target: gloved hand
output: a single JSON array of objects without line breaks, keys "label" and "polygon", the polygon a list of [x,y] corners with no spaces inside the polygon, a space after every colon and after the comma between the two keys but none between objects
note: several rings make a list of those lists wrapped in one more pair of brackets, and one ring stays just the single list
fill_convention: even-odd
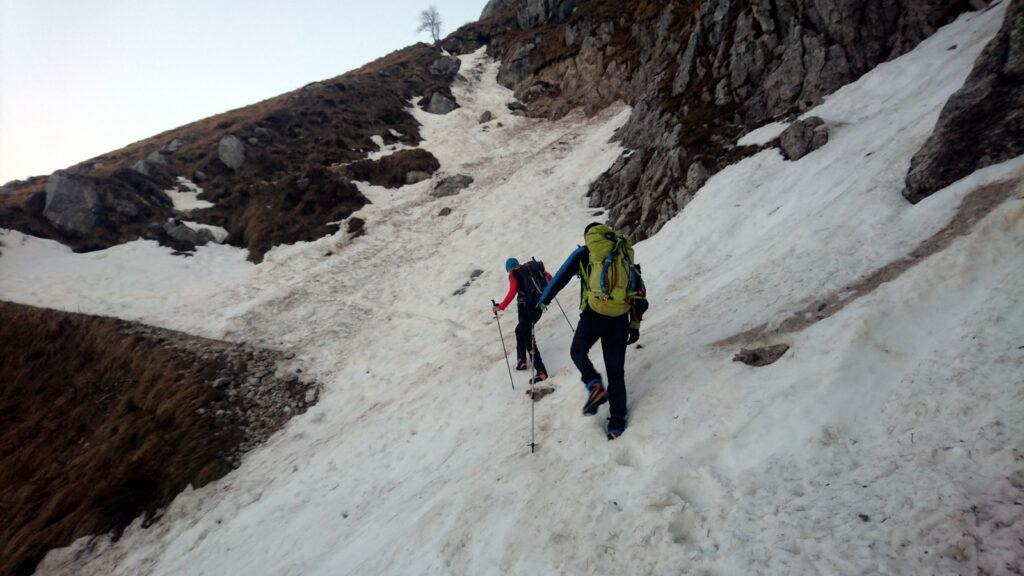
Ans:
[{"label": "gloved hand", "polygon": [[538,303],[538,307],[539,309],[541,314],[543,314],[547,309],[548,305],[543,303]]},{"label": "gloved hand", "polygon": [[626,344],[629,345],[636,343],[639,339],[640,335],[639,328],[629,327],[627,334]]},{"label": "gloved hand", "polygon": [[492,306],[492,314],[496,316],[497,316],[500,311],[500,309],[499,305],[496,304]]}]

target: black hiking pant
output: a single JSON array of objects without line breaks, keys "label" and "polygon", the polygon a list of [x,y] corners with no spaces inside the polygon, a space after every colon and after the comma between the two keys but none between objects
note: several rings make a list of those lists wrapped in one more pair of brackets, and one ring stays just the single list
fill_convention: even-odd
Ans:
[{"label": "black hiking pant", "polygon": [[607,373],[606,387],[609,398],[610,417],[614,420],[625,421],[627,396],[624,380],[624,365],[629,322],[629,315],[625,314],[619,317],[604,316],[587,308],[581,314],[572,343],[570,353],[573,361],[581,373],[581,378],[584,384],[600,379],[600,375],[594,367],[588,356],[589,350],[600,339]]},{"label": "black hiking pant", "polygon": [[534,305],[527,303],[520,302],[517,307],[518,309],[518,324],[515,330],[517,346],[517,357],[520,362],[525,362],[532,347],[534,350],[534,364],[535,370],[546,372],[539,350],[533,340],[533,326],[538,321],[542,314],[541,310]]}]

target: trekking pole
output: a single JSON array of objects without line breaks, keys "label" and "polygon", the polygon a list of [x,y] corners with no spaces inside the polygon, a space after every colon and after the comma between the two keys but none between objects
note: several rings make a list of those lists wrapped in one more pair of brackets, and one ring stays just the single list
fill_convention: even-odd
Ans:
[{"label": "trekking pole", "polygon": [[[504,343],[503,336],[500,326],[500,320],[496,311],[494,313],[494,317],[497,323],[498,328],[503,350],[504,357],[506,362],[510,379],[510,384],[512,385],[512,389],[515,390],[514,383],[510,366],[508,359],[507,350]],[[492,299],[492,305],[497,308],[497,303]]]},{"label": "trekking pole", "polygon": [[560,303],[555,296],[554,300],[558,306],[567,322],[569,325],[572,332],[575,333],[575,329],[568,317],[565,311],[560,304]]},{"label": "trekking pole", "polygon": [[[554,300],[558,306],[570,327],[571,330],[574,334],[575,329],[564,310],[557,299],[557,297],[554,297]],[[533,282],[535,288],[539,293],[543,293],[543,290],[538,286],[535,278],[530,278]],[[536,258],[532,258],[533,261],[536,262]]]},{"label": "trekking pole", "polygon": [[531,324],[531,350],[530,354],[531,366],[530,391],[531,405],[531,441],[529,445],[531,449],[531,453],[535,453],[535,448],[537,445],[535,442],[535,410],[536,398],[534,390],[534,383],[536,379],[536,369],[535,364],[536,344],[534,328],[534,324]]}]

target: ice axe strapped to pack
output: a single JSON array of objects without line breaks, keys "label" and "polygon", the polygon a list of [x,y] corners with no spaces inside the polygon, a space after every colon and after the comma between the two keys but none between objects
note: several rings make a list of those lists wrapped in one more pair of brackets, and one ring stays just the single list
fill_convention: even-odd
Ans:
[{"label": "ice axe strapped to pack", "polygon": [[633,300],[644,297],[642,284],[633,261],[634,255],[632,246],[627,238],[616,233],[606,225],[596,225],[586,231],[585,241],[589,255],[589,261],[585,263],[581,262],[580,273],[585,282],[587,292],[585,301],[581,303],[581,308],[587,307],[605,316],[618,317],[630,311]]}]

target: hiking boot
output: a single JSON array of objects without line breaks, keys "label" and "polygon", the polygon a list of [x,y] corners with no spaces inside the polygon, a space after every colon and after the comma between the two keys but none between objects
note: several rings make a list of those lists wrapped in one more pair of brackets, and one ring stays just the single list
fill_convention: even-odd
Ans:
[{"label": "hiking boot", "polygon": [[600,380],[596,380],[586,386],[590,393],[582,411],[584,416],[591,416],[596,414],[600,405],[604,404],[608,399],[608,395]]},{"label": "hiking boot", "polygon": [[549,377],[548,376],[545,371],[541,370],[542,371],[537,371],[533,379],[533,383],[540,382],[545,380]]},{"label": "hiking boot", "polygon": [[628,423],[624,419],[614,418],[609,418],[607,428],[607,440],[614,440],[622,435]]},{"label": "hiking boot", "polygon": [[519,360],[515,368],[518,371],[528,370],[528,365],[526,361],[527,360]]}]

